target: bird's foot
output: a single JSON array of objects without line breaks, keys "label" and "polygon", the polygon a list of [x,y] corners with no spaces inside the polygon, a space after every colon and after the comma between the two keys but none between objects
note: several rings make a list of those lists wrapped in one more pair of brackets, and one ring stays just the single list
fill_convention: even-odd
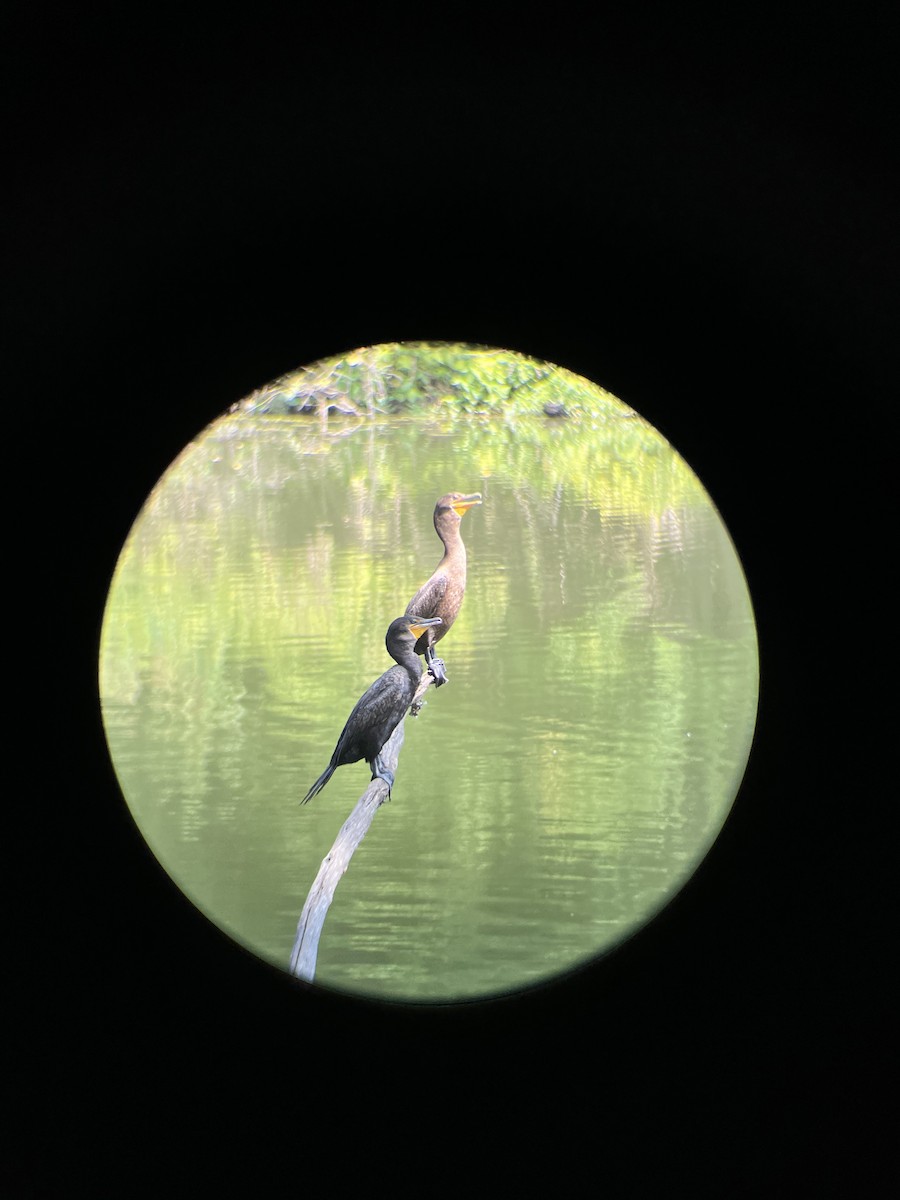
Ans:
[{"label": "bird's foot", "polygon": [[442,659],[435,657],[428,662],[428,671],[435,680],[435,686],[438,687],[449,681],[445,669],[445,665]]},{"label": "bird's foot", "polygon": [[391,800],[391,794],[395,779],[394,772],[389,769],[378,756],[372,763],[372,780],[381,779],[388,784],[388,800]]}]

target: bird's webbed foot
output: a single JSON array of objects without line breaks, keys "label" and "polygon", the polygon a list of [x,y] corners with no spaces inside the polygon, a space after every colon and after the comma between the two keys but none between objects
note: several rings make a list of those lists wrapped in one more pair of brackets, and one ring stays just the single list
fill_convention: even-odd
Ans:
[{"label": "bird's webbed foot", "polygon": [[446,672],[444,663],[442,659],[433,656],[428,662],[427,668],[429,673],[432,675],[435,681],[435,686],[438,687],[449,681]]},{"label": "bird's webbed foot", "polygon": [[372,780],[380,778],[386,782],[388,786],[388,801],[391,797],[391,793],[395,780],[394,772],[387,767],[379,754],[370,764],[372,771]]}]

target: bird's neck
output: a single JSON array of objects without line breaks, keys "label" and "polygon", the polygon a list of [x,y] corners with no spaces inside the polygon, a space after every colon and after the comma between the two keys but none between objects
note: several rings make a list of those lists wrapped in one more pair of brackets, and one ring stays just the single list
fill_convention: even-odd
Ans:
[{"label": "bird's neck", "polygon": [[423,669],[419,658],[416,654],[413,647],[404,647],[394,656],[396,662],[400,666],[409,674],[413,681],[417,684],[422,674]]},{"label": "bird's neck", "polygon": [[444,554],[442,560],[442,565],[452,564],[458,568],[465,570],[466,564],[466,549],[461,537],[459,527],[455,526],[440,536],[444,546]]}]

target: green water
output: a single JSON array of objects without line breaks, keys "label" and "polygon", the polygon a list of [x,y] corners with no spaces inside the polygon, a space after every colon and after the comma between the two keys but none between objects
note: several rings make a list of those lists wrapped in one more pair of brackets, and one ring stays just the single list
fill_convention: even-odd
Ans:
[{"label": "green water", "polygon": [[521,987],[594,957],[640,926],[672,897],[703,857],[728,814],[748,757],[756,711],[757,651],[750,600],[734,549],[710,500],[686,465],[653,430],[611,401],[598,416],[552,421],[540,415],[438,423],[428,418],[332,419],[238,415],[224,417],[190,445],[160,483],[134,525],[113,582],[102,634],[100,688],[110,752],[128,805],[150,848],[192,902],[239,942],[286,970],[300,911],[317,868],[370,777],[364,763],[342,768],[308,807],[297,803],[325,765],[357,696],[389,665],[383,634],[441,557],[430,515],[437,497],[448,490],[481,491],[485,501],[462,520],[470,573],[462,614],[440,647],[450,680],[407,725],[392,802],[381,808],[336,893],[320,942],[317,983],[400,1000],[462,999]]}]

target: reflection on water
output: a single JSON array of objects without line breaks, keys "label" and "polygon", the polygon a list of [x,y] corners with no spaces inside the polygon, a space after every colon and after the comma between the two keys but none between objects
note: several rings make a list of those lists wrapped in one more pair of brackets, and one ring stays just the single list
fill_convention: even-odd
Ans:
[{"label": "reflection on water", "polygon": [[475,430],[451,437],[417,421],[386,421],[325,443],[297,420],[233,417],[221,421],[191,446],[147,504],[120,562],[103,630],[100,689],[111,754],[129,806],[153,851],[194,903],[243,944],[286,969],[299,912],[319,864],[369,778],[364,763],[342,768],[307,808],[297,802],[323,768],[355,698],[388,666],[383,633],[441,556],[430,518],[436,496],[452,489],[483,492],[484,505],[464,518],[470,577],[463,613],[442,646],[450,680],[408,727],[392,803],[381,809],[337,892],[322,935],[317,981],[365,993],[420,999],[465,997],[526,985],[608,949],[659,909],[695,868],[727,816],[749,752],[756,707],[757,661],[752,612],[740,567],[718,516],[689,470],[651,430],[637,476],[623,459],[614,430],[564,425],[551,436],[596,442],[597,461],[588,486],[559,467],[540,440],[521,437],[500,453]]}]

